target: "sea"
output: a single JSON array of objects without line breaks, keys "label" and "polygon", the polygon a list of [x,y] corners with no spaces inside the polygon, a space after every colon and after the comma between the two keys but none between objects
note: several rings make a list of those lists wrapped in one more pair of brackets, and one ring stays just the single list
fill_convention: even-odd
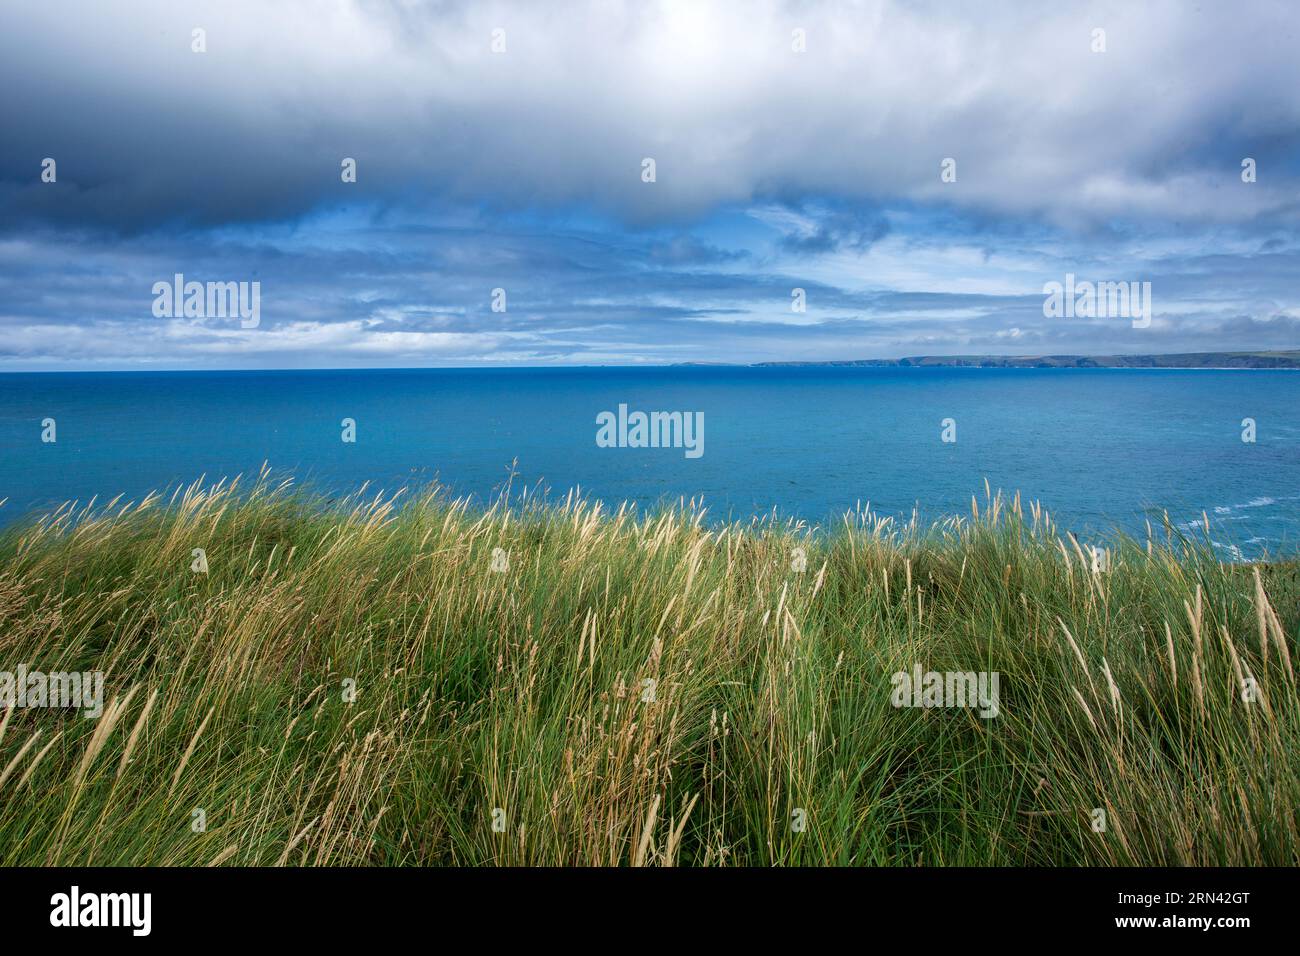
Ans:
[{"label": "sea", "polygon": [[[745,521],[774,515],[827,529],[855,510],[930,522],[970,513],[972,495],[984,499],[985,486],[1044,504],[1061,528],[1092,539],[1124,532],[1144,539],[1147,520],[1200,536],[1203,513],[1211,522],[1210,538],[1227,561],[1293,556],[1300,552],[1300,372],[1280,370],[1057,369],[673,366],[663,367],[0,373],[0,525],[23,521],[70,500],[137,498],[197,480],[256,475],[263,465],[325,495],[424,488],[436,480],[452,495],[486,503],[507,489],[561,500],[572,489],[615,507],[625,501],[645,510],[693,500],[706,506],[709,521]],[[654,427],[638,427],[637,411]]]}]

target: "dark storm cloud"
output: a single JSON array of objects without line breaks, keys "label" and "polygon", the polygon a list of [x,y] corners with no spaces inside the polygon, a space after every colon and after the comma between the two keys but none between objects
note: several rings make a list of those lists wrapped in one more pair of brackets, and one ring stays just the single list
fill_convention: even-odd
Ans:
[{"label": "dark storm cloud", "polygon": [[[7,135],[0,171],[8,222],[84,223],[120,231],[178,222],[208,224],[288,218],[325,204],[438,196],[459,203],[551,208],[587,202],[632,223],[705,215],[719,204],[815,196],[940,202],[1000,216],[1034,216],[1077,227],[1116,219],[1194,222],[1294,221],[1300,100],[1276,93],[1300,82],[1294,10],[1284,4],[1102,3],[1037,10],[1013,3],[938,10],[928,4],[678,3],[319,3],[314,0],[104,3],[81,1],[11,6],[0,43],[1,121]],[[822,234],[790,240],[818,247],[869,242],[883,226],[846,209]],[[60,163],[60,188],[40,188],[39,163],[47,155]],[[1238,189],[1239,161],[1256,158],[1261,175],[1250,191]],[[342,157],[358,159],[359,182],[345,194],[338,173]],[[940,183],[940,160],[956,159],[957,182]],[[641,183],[641,160],[656,158],[658,182]],[[1107,51],[1091,52],[1091,30],[1107,29]],[[795,26],[807,31],[807,53],[790,50]],[[206,29],[206,53],[190,51],[194,28]],[[491,52],[492,29],[504,29],[506,52]]]}]

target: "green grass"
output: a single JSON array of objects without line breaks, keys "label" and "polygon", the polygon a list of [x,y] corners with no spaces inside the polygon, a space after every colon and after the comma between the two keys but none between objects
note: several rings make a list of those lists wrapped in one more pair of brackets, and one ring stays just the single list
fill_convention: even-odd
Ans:
[{"label": "green grass", "polygon": [[[1158,529],[1151,540],[1119,542],[1102,574],[1042,510],[988,497],[971,517],[921,529],[859,514],[820,534],[772,521],[718,528],[691,511],[611,514],[580,500],[477,511],[437,496],[324,503],[263,478],[251,489],[189,487],[168,500],[55,514],[0,535],[0,668],[105,672],[105,715],[89,721],[73,710],[11,709],[0,715],[0,863],[82,865],[630,865],[1293,865],[1300,850],[1300,717],[1293,669],[1300,583],[1295,563],[1258,568],[1220,564],[1208,547]],[[1000,716],[986,720],[968,708],[893,708],[890,675],[920,662],[925,670],[999,672]],[[206,550],[208,573],[191,571],[194,548]],[[1242,701],[1241,680],[1257,681],[1258,700]],[[493,571],[493,549],[508,552],[508,571]],[[806,572],[792,570],[794,548],[806,550]],[[1093,808],[1106,811],[1106,831],[1093,832]]]}]

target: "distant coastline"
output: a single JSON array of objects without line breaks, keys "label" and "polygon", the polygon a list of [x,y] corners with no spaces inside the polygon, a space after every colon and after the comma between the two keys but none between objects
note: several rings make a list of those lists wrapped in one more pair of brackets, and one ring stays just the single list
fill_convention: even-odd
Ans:
[{"label": "distant coastline", "polygon": [[1266,351],[1218,352],[1118,355],[1051,355],[1021,356],[977,355],[916,356],[893,359],[873,359],[814,361],[787,361],[754,363],[753,367],[817,366],[834,367],[963,367],[986,368],[1145,368],[1225,370],[1238,369],[1300,369],[1300,350],[1272,350]]}]

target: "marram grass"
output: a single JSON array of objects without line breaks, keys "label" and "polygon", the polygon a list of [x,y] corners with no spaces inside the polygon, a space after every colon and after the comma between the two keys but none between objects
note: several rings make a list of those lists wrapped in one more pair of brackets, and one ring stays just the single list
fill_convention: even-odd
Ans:
[{"label": "marram grass", "polygon": [[[103,671],[104,714],[92,721],[75,711],[16,707],[0,712],[0,862],[9,865],[1291,865],[1300,853],[1300,712],[1296,689],[1297,565],[1225,566],[1203,545],[1166,534],[1116,544],[1104,571],[1039,509],[988,497],[969,517],[924,529],[856,513],[819,535],[776,521],[716,528],[688,507],[644,516],[575,499],[474,510],[436,495],[323,502],[263,478],[253,488],[191,486],[168,500],[59,512],[0,535],[0,670]],[[999,716],[986,720],[969,708],[894,708],[890,675],[917,665],[925,670],[999,673]],[[191,570],[201,547],[209,570]]]}]

